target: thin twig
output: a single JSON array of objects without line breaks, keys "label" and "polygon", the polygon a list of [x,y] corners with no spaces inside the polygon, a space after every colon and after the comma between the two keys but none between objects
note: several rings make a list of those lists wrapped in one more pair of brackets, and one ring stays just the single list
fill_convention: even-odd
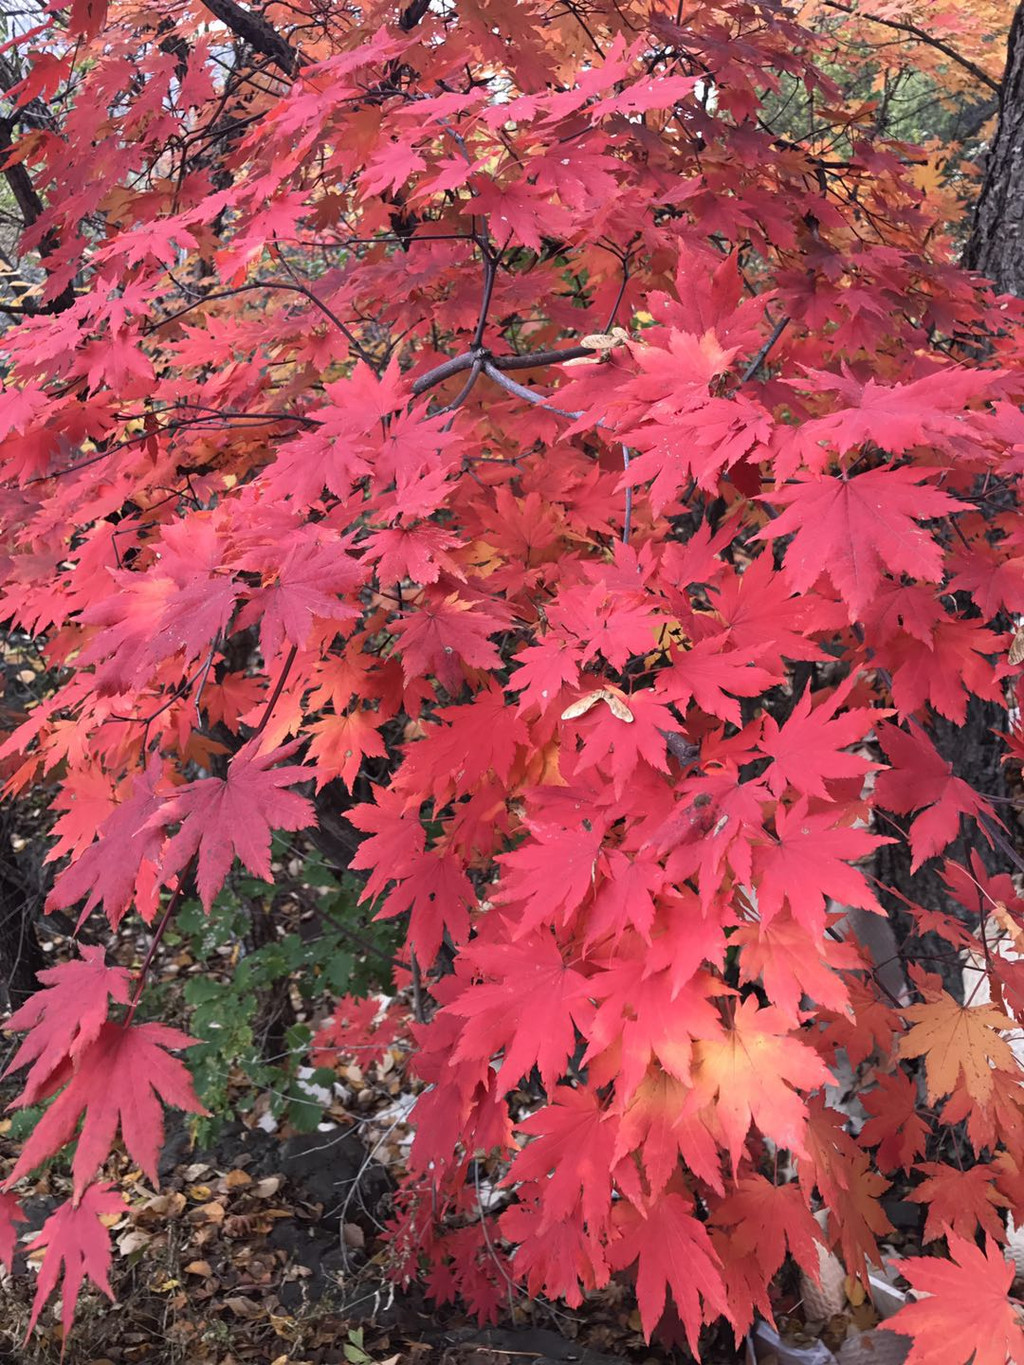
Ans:
[{"label": "thin twig", "polygon": [[377,363],[374,357],[366,351],[347,325],[309,288],[300,283],[276,280],[252,281],[226,290],[216,290],[203,294],[191,304],[151,323],[145,330],[147,334],[172,322],[207,303],[234,297],[243,293],[261,291],[278,291],[295,293],[305,298],[325,316],[345,337],[355,354],[372,368],[376,368]]},{"label": "thin twig", "polygon": [[198,862],[198,850],[191,858],[178,877],[176,888],[171,896],[154,933],[145,959],[141,967],[135,990],[124,1021],[125,1028],[131,1023],[137,1009],[149,971],[158,947],[171,920],[192,883]]},{"label": "thin twig", "polygon": [[[585,415],[582,410],[575,411],[563,409],[550,403],[545,396],[541,395],[509,378],[489,362],[485,362],[483,367],[484,373],[507,391],[545,410],[572,420],[578,420]],[[599,419],[593,424],[598,427],[605,426]]]},{"label": "thin twig", "polygon": [[266,728],[274,708],[280,697],[298,652],[297,646],[293,645],[287,657],[273,692],[268,701],[260,721],[250,738],[250,741],[262,735]]},{"label": "thin twig", "polygon": [[484,237],[479,242],[483,254],[484,266],[484,280],[482,297],[477,324],[472,343],[472,351],[478,351],[482,346],[497,273],[497,259]]},{"label": "thin twig", "polygon": [[[630,539],[633,502],[633,483],[627,483],[625,492],[626,496],[624,521],[622,535],[622,544],[628,544]],[[622,450],[624,469],[628,476],[630,464],[630,455],[628,447],[623,443]]]},{"label": "thin twig", "polygon": [[483,368],[483,363],[478,357],[474,362],[468,378],[459,393],[453,401],[430,415],[437,416],[455,412],[465,403],[474,387]]},{"label": "thin twig", "polygon": [[788,315],[784,315],[775,325],[769,337],[761,348],[748,365],[740,379],[740,386],[750,381],[758,371],[781,336],[791,319]]}]

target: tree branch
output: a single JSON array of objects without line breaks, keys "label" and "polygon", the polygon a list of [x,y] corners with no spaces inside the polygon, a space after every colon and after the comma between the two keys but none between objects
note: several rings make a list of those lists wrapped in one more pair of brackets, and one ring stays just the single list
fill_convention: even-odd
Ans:
[{"label": "tree branch", "polygon": [[741,385],[752,379],[766,359],[791,319],[788,315],[784,315],[775,325],[769,337],[747,366],[740,380]]},{"label": "tree branch", "polygon": [[[34,225],[44,211],[45,207],[24,165],[19,162],[9,164],[4,154],[11,150],[14,118],[0,118],[0,162],[4,163],[3,175],[15,201],[26,229]],[[49,314],[62,312],[74,302],[74,287],[70,282],[58,296],[47,304],[36,308],[26,305],[16,305],[5,312],[30,314]],[[59,249],[59,240],[52,227],[43,234],[39,246],[43,267],[47,268],[47,259]]]},{"label": "tree branch", "polygon": [[984,69],[920,27],[907,21],[892,19],[862,12],[851,4],[842,3],[838,0],[823,0],[826,6],[845,14],[860,18],[893,30],[906,33],[921,42],[941,52],[972,75],[980,82],[998,94],[1000,88],[1000,82],[988,74]]},{"label": "tree branch", "polygon": [[468,351],[435,367],[414,381],[412,388],[413,395],[417,397],[443,381],[474,366],[479,360],[499,371],[506,371],[537,368],[553,364],[563,364],[570,360],[593,357],[597,354],[593,348],[579,346],[555,350],[540,351],[519,355],[490,356],[483,350]]},{"label": "tree branch", "polygon": [[260,15],[244,9],[233,0],[204,0],[205,7],[238,37],[255,50],[275,63],[284,74],[292,76],[304,62],[297,50]]}]

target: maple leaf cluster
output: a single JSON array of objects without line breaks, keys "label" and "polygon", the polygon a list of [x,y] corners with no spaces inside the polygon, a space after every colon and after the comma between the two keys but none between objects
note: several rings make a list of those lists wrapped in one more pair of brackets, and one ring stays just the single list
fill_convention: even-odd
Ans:
[{"label": "maple leaf cluster", "polygon": [[[745,1333],[787,1255],[816,1276],[822,1238],[864,1279],[889,1228],[881,1196],[901,1171],[954,1259],[911,1267],[921,1287],[983,1274],[987,1292],[957,1340],[967,1358],[997,1326],[1014,1347],[1001,1215],[1024,1197],[1024,1099],[1011,1037],[1024,1009],[1023,913],[1004,816],[936,747],[934,718],[963,724],[972,697],[1002,704],[1020,674],[1008,661],[1011,619],[1024,611],[1019,484],[1024,443],[1020,312],[953,266],[943,232],[896,149],[852,140],[846,160],[778,140],[759,114],[765,89],[796,75],[828,111],[839,96],[812,64],[816,41],[774,6],[703,0],[682,17],[639,0],[572,8],[369,4],[267,8],[258,20],[185,2],[165,24],[129,6],[85,4],[19,39],[18,109],[62,91],[59,117],[25,131],[9,156],[46,191],[22,241],[41,278],[0,340],[7,380],[0,404],[3,618],[37,642],[54,683],[0,746],[7,792],[54,786],[53,909],[140,915],[158,939],[192,888],[208,910],[236,861],[269,879],[271,834],[336,822],[350,830],[368,907],[404,922],[428,1017],[413,1027],[422,1092],[394,1247],[398,1275],[428,1269],[430,1292],[493,1316],[511,1279],[574,1305],[617,1272],[633,1277],[645,1333],[677,1319],[691,1347],[718,1317]],[[85,1275],[107,1290],[113,1189],[99,1178],[117,1141],[153,1177],[165,1104],[197,1110],[173,1028],[133,1020],[142,984],[87,948],[9,1020],[27,1033],[11,1069],[29,1068],[19,1105],[54,1096],[0,1194],[0,1253],[11,1259],[20,1209],[9,1189],[78,1134],[71,1199],[48,1220],[34,1321],[63,1264],[66,1323]],[[989,994],[958,1001],[943,978],[914,965],[905,997],[891,992],[847,912],[884,917],[896,903],[869,871],[875,850],[906,837],[915,863],[939,866],[961,915],[901,902],[917,928],[979,964]],[[472,1174],[484,1158],[502,1163],[506,1205],[488,1229]],[[826,1091],[842,1061],[865,1080],[860,1129]],[[923,1360],[944,1321],[926,1299],[900,1318]],[[345,1007],[318,1049],[346,1047],[376,1012]],[[965,1132],[962,1170],[941,1160],[952,1127]]]}]

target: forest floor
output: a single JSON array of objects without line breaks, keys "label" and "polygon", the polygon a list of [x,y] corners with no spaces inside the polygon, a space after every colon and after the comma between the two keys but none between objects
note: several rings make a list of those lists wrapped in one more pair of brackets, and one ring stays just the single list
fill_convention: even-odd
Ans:
[{"label": "forest floor", "polygon": [[[663,1365],[686,1357],[642,1342],[628,1285],[614,1283],[575,1312],[523,1297],[512,1303],[498,1326],[484,1329],[464,1313],[431,1304],[417,1290],[400,1290],[387,1280],[377,1233],[381,1208],[391,1186],[385,1167],[366,1160],[365,1144],[353,1129],[283,1136],[234,1123],[225,1127],[210,1150],[193,1150],[183,1125],[172,1130],[162,1161],[159,1193],[125,1162],[119,1183],[130,1207],[114,1228],[113,1304],[92,1290],[83,1294],[64,1356],[65,1365],[127,1365],[131,1362],[201,1365],[343,1365],[625,1365]],[[0,1289],[0,1364],[48,1365],[61,1359],[60,1316],[47,1309],[29,1343],[24,1343],[35,1279],[19,1253],[13,1274]],[[53,1168],[42,1175],[25,1201],[32,1234],[66,1194],[68,1175]],[[705,1356],[710,1365],[729,1365],[743,1357],[725,1348]],[[0,1172],[13,1162],[16,1146],[0,1137]]]}]

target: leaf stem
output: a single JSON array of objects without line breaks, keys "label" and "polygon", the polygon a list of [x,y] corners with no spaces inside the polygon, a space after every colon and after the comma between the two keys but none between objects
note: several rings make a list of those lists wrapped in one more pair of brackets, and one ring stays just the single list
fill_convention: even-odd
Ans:
[{"label": "leaf stem", "polygon": [[179,875],[175,889],[168,902],[155,930],[145,959],[140,970],[135,989],[124,1022],[126,1027],[131,1024],[142,994],[149,971],[157,949],[171,920],[192,882],[198,862],[198,851]]}]

